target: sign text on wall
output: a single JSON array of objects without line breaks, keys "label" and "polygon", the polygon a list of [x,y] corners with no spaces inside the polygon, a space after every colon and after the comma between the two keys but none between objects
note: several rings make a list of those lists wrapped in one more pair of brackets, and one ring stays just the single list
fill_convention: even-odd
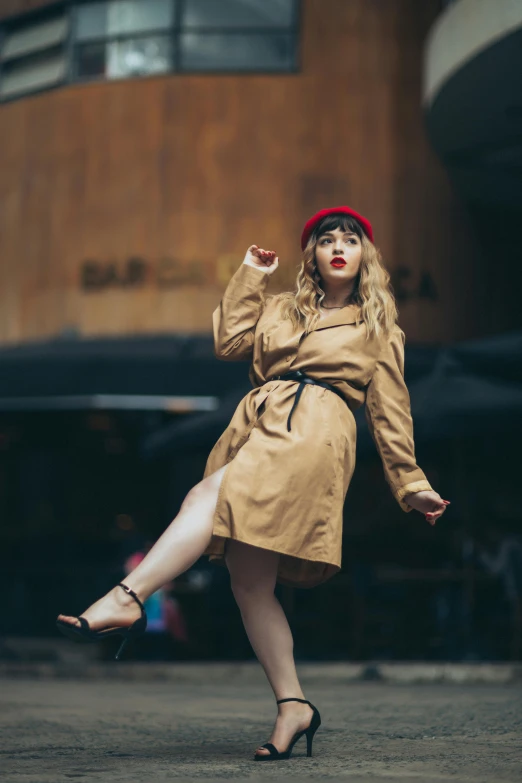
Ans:
[{"label": "sign text on wall", "polygon": [[[139,256],[133,256],[122,262],[112,261],[85,260],[81,267],[80,284],[82,292],[89,293],[111,290],[133,290],[152,285],[160,289],[178,288],[187,285],[214,285],[225,287],[243,260],[232,254],[226,254],[217,257],[214,265],[194,260],[188,263],[183,263],[173,258],[165,257],[152,262]],[[407,301],[417,299],[427,299],[437,302],[438,292],[433,278],[427,270],[414,270],[405,266],[398,266],[390,272],[395,298],[399,301]],[[292,290],[294,286],[298,265],[280,266],[277,271],[277,281],[282,290]]]}]

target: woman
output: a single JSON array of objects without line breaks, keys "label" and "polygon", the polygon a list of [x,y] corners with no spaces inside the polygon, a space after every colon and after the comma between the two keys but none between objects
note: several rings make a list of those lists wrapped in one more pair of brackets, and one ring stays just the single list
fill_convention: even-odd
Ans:
[{"label": "woman", "polygon": [[307,588],[325,581],[340,569],[343,503],[355,465],[356,426],[353,411],[362,404],[393,495],[406,513],[416,508],[433,525],[448,505],[432,488],[415,460],[409,395],[404,382],[404,332],[396,325],[397,309],[369,221],[347,206],[317,212],[305,225],[301,239],[303,254],[294,292],[263,296],[270,276],[279,268],[276,254],[251,245],[212,316],[215,352],[223,360],[251,359],[249,376],[254,388],[238,404],[229,425],[210,452],[202,481],[188,492],[179,513],[136,569],[119,585],[93,605],[79,618],[59,615],[58,626],[65,633],[79,639],[95,639],[118,631],[125,639],[142,631],[146,619],[140,604],[159,587],[188,569],[203,553],[229,569],[232,587],[248,637],[275,694],[279,710],[270,741],[256,750],[255,760],[289,758],[294,742],[306,733],[310,756],[313,735],[320,723],[319,711],[304,698],[293,660],[293,638],[283,610],[274,594],[275,582]]}]

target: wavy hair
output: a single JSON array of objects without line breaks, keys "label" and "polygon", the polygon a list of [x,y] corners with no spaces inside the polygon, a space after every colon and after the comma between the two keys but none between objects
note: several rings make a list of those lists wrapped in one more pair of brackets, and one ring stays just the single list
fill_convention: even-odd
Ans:
[{"label": "wavy hair", "polygon": [[355,280],[353,292],[347,304],[356,304],[360,308],[357,312],[357,320],[365,322],[367,327],[367,339],[373,336],[389,335],[398,319],[398,311],[390,280],[390,275],[384,265],[380,251],[376,247],[368,238],[359,222],[351,216],[340,213],[327,216],[315,227],[303,252],[302,260],[297,275],[295,291],[280,293],[283,317],[290,318],[295,329],[304,326],[306,333],[315,326],[320,316],[319,308],[325,296],[315,257],[315,251],[319,237],[324,233],[339,228],[344,231],[351,231],[359,237],[362,248],[359,272]]}]

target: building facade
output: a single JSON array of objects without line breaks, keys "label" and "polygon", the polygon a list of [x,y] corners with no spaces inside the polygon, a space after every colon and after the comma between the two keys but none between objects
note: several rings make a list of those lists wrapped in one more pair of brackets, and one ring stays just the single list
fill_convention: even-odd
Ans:
[{"label": "building facade", "polygon": [[269,290],[291,289],[300,260],[298,240],[303,222],[318,208],[348,203],[373,220],[376,239],[392,275],[402,325],[411,341],[451,341],[489,330],[480,298],[485,282],[474,267],[473,240],[466,213],[427,140],[423,124],[421,85],[423,40],[441,5],[435,0],[277,0],[246,4],[239,0],[217,4],[202,0],[124,0],[56,3],[11,1],[2,4],[0,67],[0,345],[71,335],[82,337],[161,333],[210,333],[211,315],[230,277],[252,243],[277,250],[281,262]]}]

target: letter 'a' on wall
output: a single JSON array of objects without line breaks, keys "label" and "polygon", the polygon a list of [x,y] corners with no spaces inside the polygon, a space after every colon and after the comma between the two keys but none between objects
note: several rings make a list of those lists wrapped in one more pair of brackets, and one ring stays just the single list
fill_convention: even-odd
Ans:
[{"label": "letter 'a' on wall", "polygon": [[297,70],[299,0],[96,0],[92,2],[72,2],[58,8],[54,6],[26,13],[0,25],[0,101],[11,100],[69,83],[144,77],[175,72],[233,72],[237,73],[268,72],[291,72]]}]

